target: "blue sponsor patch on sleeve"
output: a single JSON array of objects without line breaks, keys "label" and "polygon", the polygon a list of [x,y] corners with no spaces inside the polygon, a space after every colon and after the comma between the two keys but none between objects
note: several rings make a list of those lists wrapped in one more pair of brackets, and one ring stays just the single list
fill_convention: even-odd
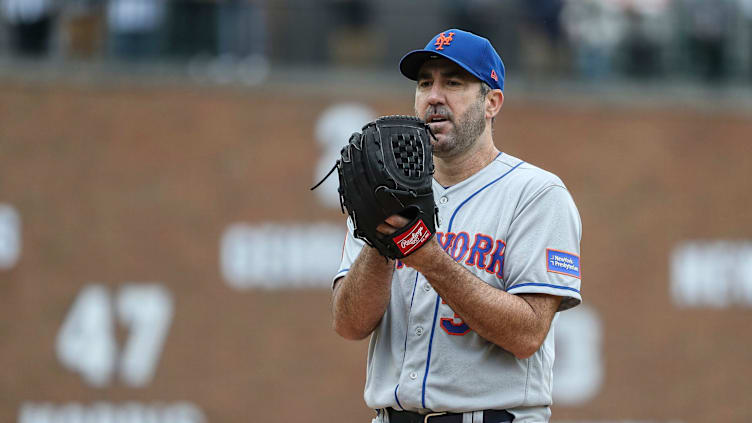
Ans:
[{"label": "blue sponsor patch on sleeve", "polygon": [[581,278],[580,271],[580,258],[578,255],[553,249],[547,249],[547,271],[549,272],[563,274],[577,278]]}]

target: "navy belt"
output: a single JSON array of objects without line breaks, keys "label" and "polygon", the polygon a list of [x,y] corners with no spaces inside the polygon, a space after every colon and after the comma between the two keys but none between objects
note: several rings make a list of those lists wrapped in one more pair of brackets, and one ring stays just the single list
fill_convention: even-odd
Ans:
[{"label": "navy belt", "polygon": [[[463,413],[429,413],[425,415],[409,411],[400,411],[388,408],[389,419],[390,423],[463,423]],[[485,410],[483,413],[483,423],[505,423],[513,421],[514,416],[505,410]]]}]

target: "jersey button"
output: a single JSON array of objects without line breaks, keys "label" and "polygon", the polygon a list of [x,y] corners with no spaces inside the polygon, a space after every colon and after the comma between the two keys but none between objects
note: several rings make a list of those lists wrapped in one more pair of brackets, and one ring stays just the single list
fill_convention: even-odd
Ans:
[{"label": "jersey button", "polygon": [[415,372],[411,372],[409,376],[411,379],[415,380],[417,377],[417,373]]},{"label": "jersey button", "polygon": [[424,284],[423,288],[425,292],[429,292],[431,290],[431,286],[427,283],[425,284]]},{"label": "jersey button", "polygon": [[448,198],[446,196],[442,196],[440,199],[440,203],[442,204],[446,204],[448,202]]},{"label": "jersey button", "polygon": [[424,332],[424,329],[420,326],[418,326],[415,330],[415,332],[417,336],[421,336]]}]

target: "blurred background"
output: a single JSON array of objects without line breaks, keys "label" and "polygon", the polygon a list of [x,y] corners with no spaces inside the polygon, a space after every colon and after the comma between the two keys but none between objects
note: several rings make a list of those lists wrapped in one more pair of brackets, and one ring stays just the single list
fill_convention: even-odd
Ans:
[{"label": "blurred background", "polygon": [[369,422],[374,413],[362,401],[367,343],[344,341],[330,329],[329,288],[340,258],[345,216],[340,212],[334,177],[313,193],[307,190],[327,172],[351,133],[381,114],[412,114],[414,83],[399,75],[397,60],[445,28],[462,28],[490,38],[508,66],[504,108],[494,127],[499,149],[558,174],[571,190],[583,220],[583,305],[558,317],[553,421],[574,423],[659,422],[751,422],[752,328],[752,5],[751,0],[254,0],[0,0],[0,337],[0,422],[30,423]]}]

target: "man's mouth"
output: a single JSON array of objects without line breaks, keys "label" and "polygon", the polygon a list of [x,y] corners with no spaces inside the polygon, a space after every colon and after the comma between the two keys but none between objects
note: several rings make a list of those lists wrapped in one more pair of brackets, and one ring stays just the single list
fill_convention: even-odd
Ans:
[{"label": "man's mouth", "polygon": [[446,128],[449,124],[451,122],[446,115],[435,114],[427,116],[426,122],[434,133],[439,134],[445,132]]},{"label": "man's mouth", "polygon": [[428,125],[435,136],[442,135],[449,131],[450,130],[449,125],[449,121],[443,121],[439,122],[432,122],[428,124]]},{"label": "man's mouth", "polygon": [[426,121],[428,123],[436,123],[448,121],[447,117],[443,115],[430,115]]}]

